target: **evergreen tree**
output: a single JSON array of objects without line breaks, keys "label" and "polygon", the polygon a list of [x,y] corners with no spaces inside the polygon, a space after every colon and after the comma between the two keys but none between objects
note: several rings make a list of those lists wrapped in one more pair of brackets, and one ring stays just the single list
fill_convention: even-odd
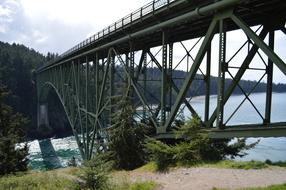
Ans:
[{"label": "evergreen tree", "polygon": [[131,103],[130,97],[128,96],[129,92],[129,87],[126,87],[122,90],[124,95],[120,97],[116,106],[116,112],[114,113],[112,121],[113,121],[112,129],[110,132],[110,138],[109,149],[112,153],[116,168],[127,169],[133,169],[143,164],[145,160],[145,155],[143,149],[143,144],[147,130],[145,125],[137,122],[134,118],[135,110]]},{"label": "evergreen tree", "polygon": [[17,143],[20,143],[24,141],[24,134],[22,126],[26,124],[27,120],[18,113],[14,113],[11,107],[3,103],[4,100],[9,94],[4,87],[0,83],[0,175],[3,175],[27,170],[27,165],[28,161],[27,157],[28,153],[28,147],[26,142],[23,147],[17,146]]}]

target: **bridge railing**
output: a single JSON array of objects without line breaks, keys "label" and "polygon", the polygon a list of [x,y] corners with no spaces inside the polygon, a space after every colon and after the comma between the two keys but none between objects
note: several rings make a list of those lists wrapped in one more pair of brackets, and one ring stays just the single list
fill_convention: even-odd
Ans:
[{"label": "bridge railing", "polygon": [[133,22],[138,20],[147,15],[153,13],[159,9],[168,5],[177,0],[153,0],[153,1],[140,8],[128,15],[119,20],[113,24],[107,27],[90,37],[75,46],[67,51],[60,55],[60,58],[64,57],[87,46],[95,42],[100,40],[122,28],[133,23]]}]

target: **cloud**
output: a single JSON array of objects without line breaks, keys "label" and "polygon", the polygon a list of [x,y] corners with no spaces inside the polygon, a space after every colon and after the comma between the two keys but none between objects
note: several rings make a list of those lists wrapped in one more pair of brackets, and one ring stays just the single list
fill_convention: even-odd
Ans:
[{"label": "cloud", "polygon": [[[69,49],[86,38],[94,34],[100,30],[116,21],[149,2],[151,0],[122,0],[120,1],[114,0],[36,0],[0,0],[0,40],[12,43],[14,42],[23,44],[45,54],[48,52],[62,53]],[[242,44],[246,40],[246,36],[240,31],[234,31],[227,34],[227,40],[228,44],[227,51],[227,59],[229,59]],[[286,51],[285,42],[285,35],[280,32],[276,32],[275,50],[285,61],[286,57],[284,52]],[[213,38],[212,53],[212,75],[217,75],[218,61],[218,37]],[[233,61],[234,64],[241,62],[246,56],[247,48],[244,48],[236,57]],[[274,82],[285,81],[285,76],[275,68]],[[176,62],[185,52],[175,49]],[[256,56],[253,66],[261,65],[261,61]],[[245,75],[245,79],[253,79],[253,72]],[[187,64],[177,67],[182,70],[185,70]],[[198,48],[191,54],[194,58]],[[205,69],[205,64],[202,64],[202,69]],[[190,44],[185,46],[191,47]]]},{"label": "cloud", "polygon": [[15,4],[11,2],[13,1],[8,1],[8,0],[6,1],[2,4],[0,4],[0,33],[6,33],[10,23],[13,21],[13,11],[12,11],[15,7],[14,8]]},{"label": "cloud", "polygon": [[126,15],[148,2],[147,0],[127,0],[121,1],[107,0],[103,1],[93,0],[60,0],[4,0],[4,2],[0,3],[0,40],[11,42],[22,43],[43,53],[52,52],[62,53],[83,40],[87,37],[93,34]]}]

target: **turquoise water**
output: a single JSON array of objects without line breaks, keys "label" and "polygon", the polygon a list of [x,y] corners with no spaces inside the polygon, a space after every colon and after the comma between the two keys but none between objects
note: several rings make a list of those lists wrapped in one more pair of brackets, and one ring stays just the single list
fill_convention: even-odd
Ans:
[{"label": "turquoise water", "polygon": [[[286,161],[286,138],[259,138],[260,140],[259,144],[254,149],[247,151],[248,155],[242,158],[235,158],[238,160],[257,160],[264,161],[268,159],[272,161]],[[70,159],[74,156],[77,162],[80,163],[80,154],[74,137],[66,137],[68,138],[55,139],[51,139],[51,144],[54,146],[52,151],[57,155],[62,167],[67,166]],[[228,124],[242,124],[261,123],[261,119],[248,101],[247,99],[234,116],[229,120]],[[272,122],[286,121],[286,93],[273,93],[272,110]],[[29,164],[32,169],[45,169],[47,165],[40,150],[39,142],[36,140],[29,143],[30,149]],[[225,107],[225,122],[232,113],[244,98],[243,94],[231,97]],[[257,107],[260,113],[264,116],[264,111],[265,93],[257,93],[250,96],[250,98]],[[191,103],[201,117],[203,118],[204,108],[204,97],[196,97],[191,100]],[[212,96],[210,102],[210,112],[211,114],[216,105],[216,96]],[[185,117],[190,117],[191,115],[187,109],[184,109],[184,113]],[[259,140],[256,138],[250,138],[246,141],[250,143]]]},{"label": "turquoise water", "polygon": [[[57,139],[51,139],[51,142],[53,146],[53,150],[58,158],[60,163],[61,163],[61,167],[65,167],[68,166],[68,163],[71,159],[74,156],[78,164],[79,163],[80,165],[81,159],[80,154],[78,148],[75,138],[72,136],[70,137],[63,138]],[[39,140],[35,140],[28,143],[29,147],[29,154],[30,152],[29,159],[29,167],[36,170],[40,170],[52,168],[47,161],[47,159],[53,160],[52,159],[53,153],[51,153],[51,157],[46,159],[44,159],[40,149]]]}]

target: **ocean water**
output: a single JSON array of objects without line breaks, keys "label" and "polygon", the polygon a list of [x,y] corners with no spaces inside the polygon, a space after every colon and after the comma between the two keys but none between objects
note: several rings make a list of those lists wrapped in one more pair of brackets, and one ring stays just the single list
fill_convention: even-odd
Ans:
[{"label": "ocean water", "polygon": [[[33,169],[38,170],[50,168],[55,166],[50,166],[51,163],[58,162],[61,164],[56,167],[66,167],[73,156],[79,164],[81,161],[80,155],[74,136],[58,139],[51,139],[47,144],[44,140],[40,142],[36,140],[28,143],[30,147],[29,151],[30,153],[29,160],[30,158],[29,166]],[[260,141],[258,145],[253,149],[246,151],[248,155],[242,158],[235,158],[238,160],[257,160],[264,161],[268,159],[272,161],[286,161],[286,138],[259,138]],[[247,99],[228,122],[228,124],[248,124],[261,122],[261,119],[259,115],[249,102]],[[271,118],[273,122],[286,121],[286,93],[273,93],[272,108]],[[224,110],[225,114],[225,121],[227,121],[229,117],[244,98],[244,95],[237,95],[231,97],[226,105]],[[249,96],[257,108],[261,115],[264,115],[265,107],[264,103],[266,97],[266,93],[256,93]],[[191,100],[192,105],[198,113],[203,119],[204,107],[204,97],[196,97]],[[210,113],[212,113],[216,105],[216,96],[212,96],[210,100]],[[40,145],[49,150],[48,155],[42,155]],[[191,117],[191,113],[185,108],[183,112],[186,118]],[[248,138],[247,141],[249,143],[257,141],[258,138]],[[55,154],[57,157],[56,162],[54,158]],[[49,144],[50,144],[54,147],[50,148]]]},{"label": "ocean water", "polygon": [[[264,161],[268,159],[274,162],[279,161],[286,161],[286,140],[285,136],[280,138],[248,138],[246,142],[251,143],[260,140],[259,144],[254,148],[245,152],[249,154],[242,158],[236,158],[236,160],[242,160],[246,161],[255,160]],[[253,107],[246,99],[243,104],[228,122],[227,124],[231,125],[240,124],[250,124],[261,123],[262,121],[259,115]],[[286,93],[273,93],[272,101],[271,122],[279,122],[286,121]],[[232,95],[226,104],[224,111],[225,115],[224,119],[225,123],[240,103],[244,100],[245,96],[243,95]],[[255,93],[249,96],[249,97],[261,115],[265,115],[265,105],[266,93]],[[204,108],[204,96],[192,98],[191,100],[191,104],[198,113],[201,118],[203,118]],[[214,110],[216,106],[217,100],[215,95],[210,98],[210,116]],[[191,113],[186,109],[184,109],[184,113],[185,117],[190,117]]]}]

